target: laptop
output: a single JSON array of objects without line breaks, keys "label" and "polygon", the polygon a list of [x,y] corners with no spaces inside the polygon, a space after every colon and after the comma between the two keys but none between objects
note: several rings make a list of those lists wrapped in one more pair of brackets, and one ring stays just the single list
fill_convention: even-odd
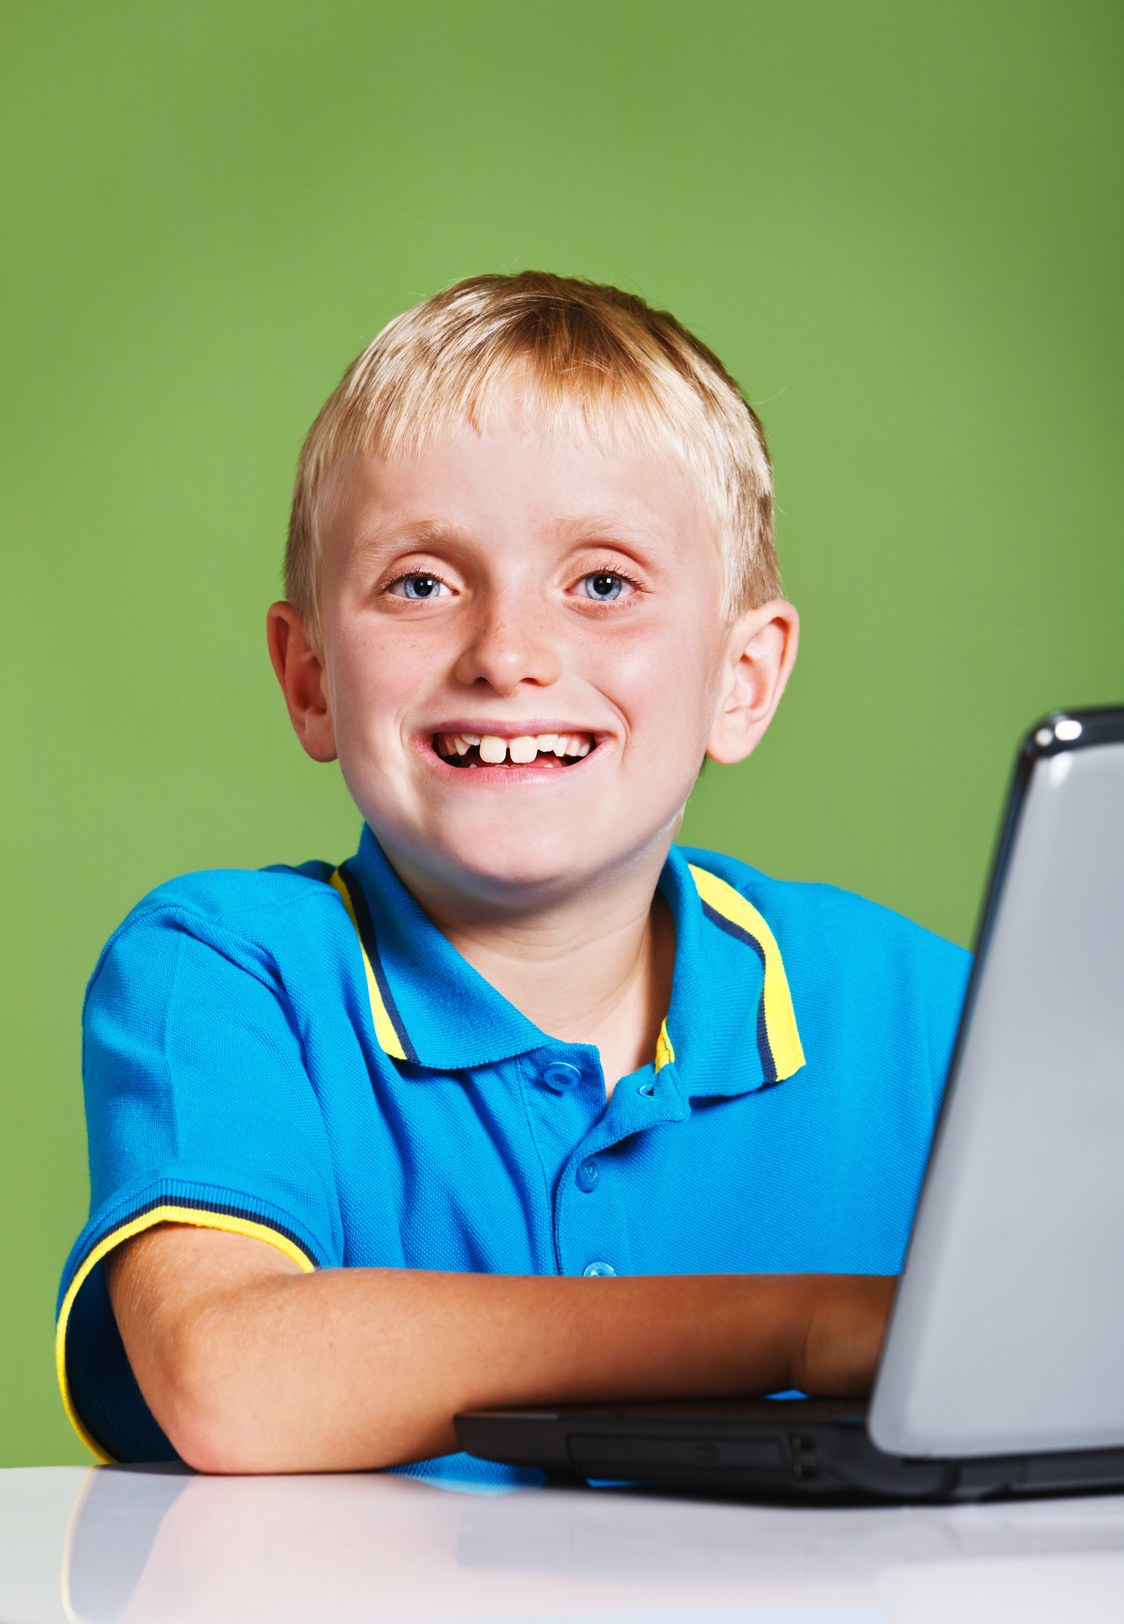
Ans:
[{"label": "laptop", "polygon": [[982,917],[972,978],[906,1258],[871,1400],[772,1399],[592,1405],[463,1413],[454,1420],[461,1448],[484,1459],[571,1476],[812,1499],[846,1496],[915,1500],[1124,1488],[1124,707],[1054,713],[1031,729],[1019,754]]}]

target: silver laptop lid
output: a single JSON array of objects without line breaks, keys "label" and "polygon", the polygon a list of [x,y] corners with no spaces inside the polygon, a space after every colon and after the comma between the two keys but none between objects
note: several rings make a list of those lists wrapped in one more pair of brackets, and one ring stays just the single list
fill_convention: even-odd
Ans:
[{"label": "silver laptop lid", "polygon": [[868,1424],[877,1447],[900,1456],[975,1456],[1124,1445],[1124,714],[1123,710],[1052,715],[1030,735],[1019,761],[954,1062],[874,1394]]}]

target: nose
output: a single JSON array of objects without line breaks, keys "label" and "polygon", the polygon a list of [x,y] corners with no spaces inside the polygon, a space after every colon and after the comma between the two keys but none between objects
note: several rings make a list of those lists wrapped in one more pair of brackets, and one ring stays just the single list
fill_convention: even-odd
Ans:
[{"label": "nose", "polygon": [[453,670],[457,681],[467,687],[483,684],[502,697],[511,694],[523,683],[546,687],[557,681],[561,674],[561,660],[552,638],[543,605],[530,596],[505,594],[501,597],[487,596],[480,601],[477,613],[469,623],[469,636]]}]

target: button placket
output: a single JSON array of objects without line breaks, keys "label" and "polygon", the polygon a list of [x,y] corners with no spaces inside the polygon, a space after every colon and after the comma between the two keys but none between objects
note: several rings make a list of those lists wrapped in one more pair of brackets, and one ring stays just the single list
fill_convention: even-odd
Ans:
[{"label": "button placket", "polygon": [[[624,1087],[619,1083],[604,1113],[573,1149],[555,1190],[555,1247],[560,1269],[565,1273],[583,1275],[596,1266],[597,1273],[630,1271],[627,1221],[620,1202],[622,1192],[611,1172],[612,1156],[604,1155],[623,1141],[662,1124],[687,1119],[691,1109],[674,1081],[673,1066],[667,1065],[656,1079],[651,1071]],[[644,1095],[640,1087],[649,1086],[653,1092]]]}]

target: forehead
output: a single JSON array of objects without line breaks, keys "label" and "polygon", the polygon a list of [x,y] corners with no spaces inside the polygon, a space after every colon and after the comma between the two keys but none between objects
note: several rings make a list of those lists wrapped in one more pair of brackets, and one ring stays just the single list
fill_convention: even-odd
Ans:
[{"label": "forehead", "polygon": [[325,544],[348,553],[355,545],[422,528],[444,530],[462,539],[486,542],[612,540],[653,548],[676,555],[716,554],[714,528],[701,493],[666,450],[622,436],[604,445],[572,420],[553,427],[499,420],[479,431],[468,424],[455,428],[409,454],[382,456],[352,452],[340,458],[329,472],[322,489],[320,527]]}]

